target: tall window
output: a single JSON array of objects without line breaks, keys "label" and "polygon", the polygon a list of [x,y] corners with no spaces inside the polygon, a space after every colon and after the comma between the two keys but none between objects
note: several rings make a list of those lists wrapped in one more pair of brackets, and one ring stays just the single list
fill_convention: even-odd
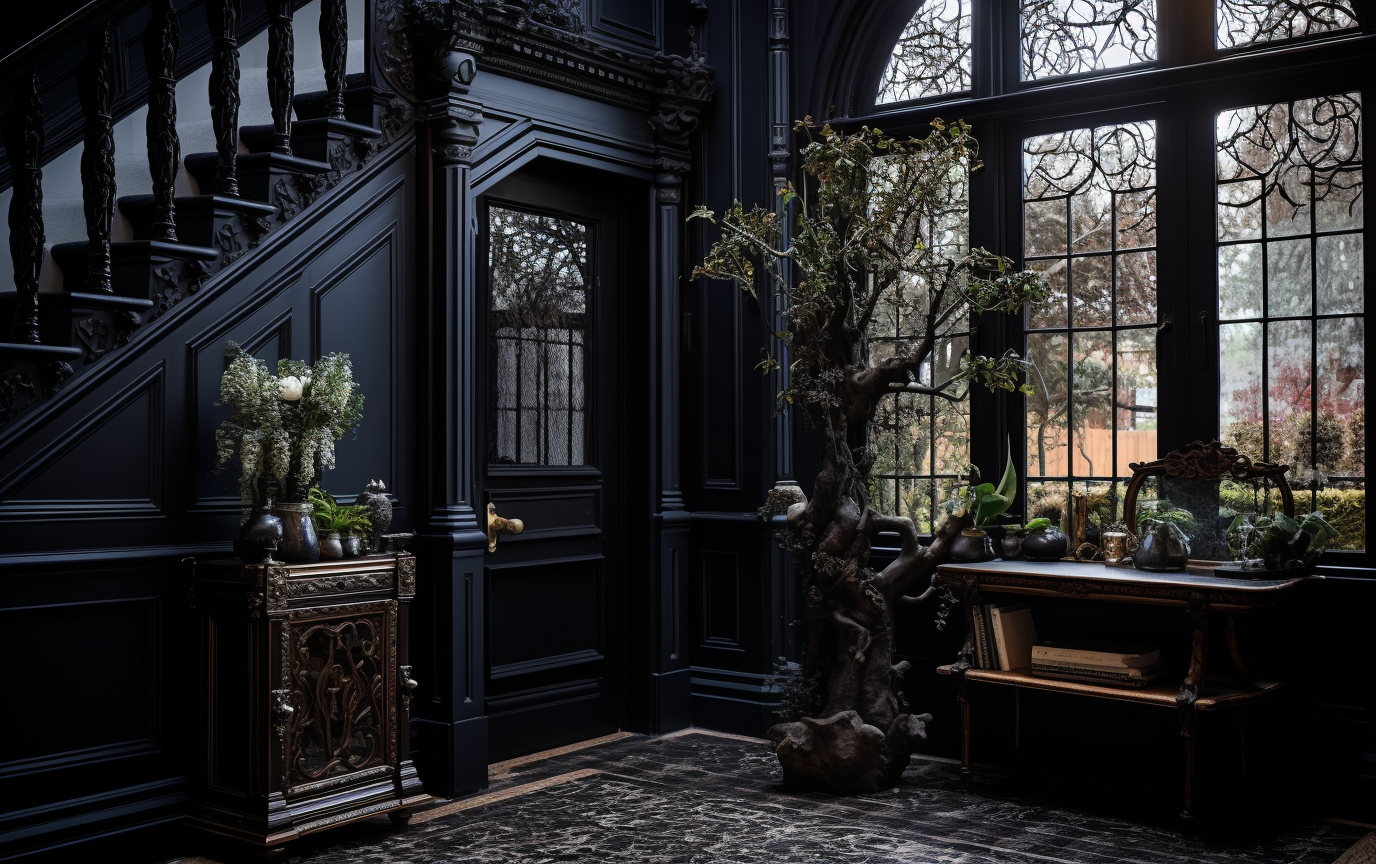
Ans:
[{"label": "tall window", "polygon": [[1319,509],[1340,523],[1340,546],[1359,549],[1364,546],[1364,210],[1361,138],[1361,94],[1349,93],[1227,110],[1217,116],[1217,216],[1221,438],[1242,450],[1292,465],[1291,485],[1297,487],[1297,512]]},{"label": "tall window", "polygon": [[1116,520],[1117,481],[1130,476],[1129,463],[1157,458],[1156,130],[1153,122],[1141,122],[1068,131],[1023,141],[1024,182],[1024,256],[1028,266],[1042,272],[1055,291],[1050,301],[1028,310],[1026,348],[1033,394],[1027,398],[1027,504],[1031,516],[1065,513],[1070,488],[1086,491],[1099,522]]},{"label": "tall window", "polygon": [[[877,510],[911,517],[920,531],[929,532],[941,519],[941,503],[951,498],[963,482],[970,462],[970,414],[968,393],[958,393],[953,400],[925,394],[900,392],[882,402],[873,428],[875,462],[871,471],[871,503]],[[871,353],[877,357],[888,356],[902,349],[903,344],[924,338],[914,325],[925,320],[931,288],[915,276],[898,284],[891,295],[881,298],[868,334]],[[923,227],[923,240],[932,254],[956,259],[968,251],[968,182],[964,174],[950,178],[948,205]],[[917,383],[925,387],[938,387],[952,380],[961,370],[961,360],[969,344],[968,316],[953,315],[929,362],[923,366]]]},{"label": "tall window", "polygon": [[[967,120],[984,146],[985,173],[970,190],[970,242],[1022,258],[1052,284],[1051,299],[979,334],[980,352],[1017,351],[1027,362],[1031,395],[997,394],[968,408],[900,397],[878,425],[884,454],[875,504],[930,526],[966,458],[987,471],[1001,464],[1009,438],[1024,471],[1024,518],[1066,512],[1069,492],[1085,492],[1098,526],[1121,518],[1121,495],[1132,466],[1197,440],[1220,439],[1254,458],[1288,463],[1298,513],[1320,510],[1341,533],[1328,563],[1366,564],[1365,449],[1365,291],[1368,275],[1361,110],[1376,40],[1353,0],[1213,0],[1211,4],[1174,3],[1158,22],[1159,0],[1025,0],[956,6],[952,0],[909,0],[916,12],[874,91],[886,131],[921,135],[934,114]],[[1264,503],[1249,490],[1223,489],[1218,522]],[[925,110],[920,98],[975,96],[979,98]],[[901,328],[874,336],[875,344],[903,338]],[[1212,152],[1215,183],[1198,179]]]}]

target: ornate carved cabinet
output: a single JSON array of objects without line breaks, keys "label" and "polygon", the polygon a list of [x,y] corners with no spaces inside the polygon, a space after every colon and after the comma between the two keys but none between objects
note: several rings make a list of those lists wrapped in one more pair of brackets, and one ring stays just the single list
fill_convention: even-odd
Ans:
[{"label": "ornate carved cabinet", "polygon": [[405,552],[313,564],[245,564],[237,559],[194,563],[190,591],[199,624],[201,665],[198,761],[192,778],[194,802],[188,822],[196,827],[269,849],[310,833],[384,813],[403,823],[410,807],[428,801],[409,756],[410,667],[408,663],[408,607],[415,590],[415,558]]}]

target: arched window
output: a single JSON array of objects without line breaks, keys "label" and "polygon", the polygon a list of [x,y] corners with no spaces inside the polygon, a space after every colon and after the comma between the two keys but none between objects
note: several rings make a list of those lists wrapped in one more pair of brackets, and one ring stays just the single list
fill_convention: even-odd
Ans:
[{"label": "arched window", "polygon": [[[1363,105],[1376,43],[1376,22],[1362,22],[1351,0],[1234,0],[1171,4],[1164,19],[1159,0],[1020,0],[1016,3],[928,0],[918,5],[873,90],[874,117],[856,117],[896,134],[924,135],[935,111],[920,101],[941,98],[940,117],[967,120],[984,146],[985,169],[970,181],[965,237],[1043,272],[1055,290],[1052,300],[1020,317],[974,322],[983,354],[1012,350],[1030,361],[1031,396],[975,394],[965,405],[926,405],[898,396],[876,430],[875,503],[929,526],[966,460],[992,470],[1010,439],[1025,487],[1018,508],[1027,518],[1065,510],[1070,491],[1088,493],[1092,517],[1102,527],[1121,518],[1121,495],[1132,465],[1197,439],[1220,438],[1255,458],[1289,463],[1298,511],[1322,510],[1341,532],[1339,563],[1366,565],[1365,448],[1365,286],[1374,277],[1363,239],[1371,229],[1364,198]],[[1224,494],[1220,512],[1250,506]]]}]

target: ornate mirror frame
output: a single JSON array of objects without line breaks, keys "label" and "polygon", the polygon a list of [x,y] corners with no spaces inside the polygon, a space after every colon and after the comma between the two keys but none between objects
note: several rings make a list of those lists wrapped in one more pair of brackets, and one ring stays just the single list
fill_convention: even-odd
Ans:
[{"label": "ornate mirror frame", "polygon": [[1215,479],[1220,480],[1229,479],[1250,484],[1259,481],[1271,483],[1280,490],[1282,511],[1288,516],[1294,517],[1294,498],[1286,477],[1290,465],[1255,461],[1216,440],[1211,442],[1195,441],[1152,462],[1130,464],[1133,474],[1124,497],[1124,521],[1129,532],[1135,536],[1137,532],[1137,496],[1142,486],[1150,477]]}]

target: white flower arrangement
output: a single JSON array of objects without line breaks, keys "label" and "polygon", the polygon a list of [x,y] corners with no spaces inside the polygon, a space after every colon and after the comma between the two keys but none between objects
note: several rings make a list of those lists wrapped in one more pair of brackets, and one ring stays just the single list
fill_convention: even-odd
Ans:
[{"label": "white flower arrangement", "polygon": [[231,413],[216,431],[216,468],[222,468],[237,455],[241,466],[240,491],[244,506],[261,513],[271,502],[306,502],[308,490],[318,483],[322,469],[335,467],[335,442],[351,431],[357,432],[364,401],[353,376],[348,354],[332,353],[310,364],[295,360],[280,360],[274,377],[265,363],[231,342],[227,346],[228,365],[222,376],[218,405],[230,405]]}]

